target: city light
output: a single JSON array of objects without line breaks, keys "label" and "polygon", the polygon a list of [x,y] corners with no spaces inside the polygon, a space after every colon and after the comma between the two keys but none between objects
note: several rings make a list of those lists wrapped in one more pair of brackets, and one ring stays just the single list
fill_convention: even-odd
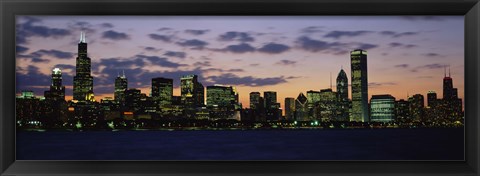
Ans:
[{"label": "city light", "polygon": [[[61,68],[53,68],[50,89],[45,91],[44,99],[35,97],[33,91],[22,91],[22,95],[17,97],[17,127],[27,128],[31,127],[85,129],[114,129],[117,125],[127,129],[156,128],[221,128],[225,129],[248,128],[388,128],[445,127],[453,127],[463,125],[464,112],[462,106],[462,99],[458,98],[458,89],[454,88],[451,75],[445,71],[443,82],[443,99],[438,99],[435,91],[428,91],[427,96],[428,106],[424,105],[424,96],[419,93],[409,96],[407,100],[398,100],[389,94],[368,96],[367,51],[359,49],[350,52],[351,74],[351,92],[349,88],[349,78],[343,68],[339,70],[336,82],[336,91],[332,90],[333,84],[329,89],[310,90],[305,93],[300,92],[296,98],[290,97],[285,98],[285,109],[277,98],[277,91],[264,91],[262,96],[261,92],[249,92],[250,105],[244,108],[240,102],[238,88],[229,85],[215,84],[206,87],[202,84],[199,76],[194,74],[187,74],[180,78],[180,96],[173,96],[174,79],[161,77],[151,78],[151,94],[147,95],[138,89],[128,87],[128,75],[123,71],[113,80],[115,84],[114,97],[107,97],[98,102],[94,98],[94,79],[90,72],[92,66],[87,49],[86,36],[82,32],[78,46],[78,53],[76,69],[76,74],[73,78],[73,100],[65,102],[65,88],[62,84]],[[353,99],[348,99],[350,91]]]}]

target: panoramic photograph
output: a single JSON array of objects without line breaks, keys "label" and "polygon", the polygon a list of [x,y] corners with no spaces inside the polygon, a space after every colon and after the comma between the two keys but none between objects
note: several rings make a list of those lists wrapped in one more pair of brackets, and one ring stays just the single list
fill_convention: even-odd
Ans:
[{"label": "panoramic photograph", "polygon": [[464,160],[464,113],[464,16],[23,16],[16,16],[16,160],[419,160]]}]

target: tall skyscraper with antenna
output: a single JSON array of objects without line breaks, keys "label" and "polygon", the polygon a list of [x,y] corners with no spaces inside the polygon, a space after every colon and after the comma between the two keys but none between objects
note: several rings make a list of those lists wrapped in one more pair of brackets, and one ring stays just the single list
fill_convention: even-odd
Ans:
[{"label": "tall skyscraper with antenna", "polygon": [[453,81],[451,77],[449,76],[451,76],[450,72],[450,68],[449,67],[448,77],[446,71],[446,65],[444,69],[443,87],[443,99],[446,100],[450,100],[454,98],[454,94]]},{"label": "tall skyscraper with antenna", "polygon": [[122,106],[125,102],[125,92],[128,88],[128,80],[125,75],[124,71],[122,71],[122,75],[118,74],[116,79],[115,80],[115,84],[114,99],[116,102],[121,104]]},{"label": "tall skyscraper with antenna", "polygon": [[461,120],[461,117],[463,117],[462,98],[461,100],[458,96],[458,89],[453,87],[453,80],[451,76],[450,69],[449,67],[448,72],[448,77],[447,75],[447,71],[445,66],[444,70],[443,87],[443,99],[442,99],[444,110],[443,114],[446,120],[450,121],[454,121]]},{"label": "tall skyscraper with antenna", "polygon": [[82,32],[80,36],[80,40],[78,44],[78,55],[76,59],[76,74],[73,81],[73,99],[80,102],[89,100],[93,100],[90,98],[93,97],[93,78],[91,75],[91,60],[87,54],[87,46],[85,33]]}]

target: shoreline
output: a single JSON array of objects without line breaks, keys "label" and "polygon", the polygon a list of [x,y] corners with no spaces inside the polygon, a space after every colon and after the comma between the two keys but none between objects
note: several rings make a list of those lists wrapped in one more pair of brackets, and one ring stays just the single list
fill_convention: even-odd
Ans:
[{"label": "shoreline", "polygon": [[125,131],[285,131],[308,130],[319,130],[317,131],[324,130],[380,130],[403,129],[413,129],[411,130],[420,129],[464,129],[464,125],[459,127],[420,127],[412,128],[400,127],[392,128],[394,127],[360,128],[357,127],[353,128],[332,128],[310,127],[283,128],[203,128],[199,127],[183,128],[148,128],[126,129],[68,129],[17,129],[16,132],[74,132],[101,131],[105,132],[110,131],[110,132]]}]

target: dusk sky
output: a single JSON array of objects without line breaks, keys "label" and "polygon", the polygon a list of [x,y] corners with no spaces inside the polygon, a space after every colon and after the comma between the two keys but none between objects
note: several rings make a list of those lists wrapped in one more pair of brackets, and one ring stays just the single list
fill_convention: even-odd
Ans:
[{"label": "dusk sky", "polygon": [[[367,50],[369,97],[376,94],[391,94],[397,99],[406,99],[408,94],[413,95],[419,93],[425,96],[429,90],[434,90],[442,98],[442,82],[445,66],[449,66],[454,87],[458,88],[459,97],[464,99],[464,16],[297,16],[293,17],[283,16],[270,17],[264,16],[248,16],[242,17],[216,16],[17,16],[17,94],[24,90],[32,90],[40,97],[51,83],[51,70],[56,67],[61,68],[63,75],[63,82],[66,87],[67,100],[72,98],[73,77],[75,73],[75,61],[80,33],[85,32],[88,45],[88,55],[92,60],[92,75],[94,79],[94,93],[97,100],[107,96],[113,97],[115,76],[124,69],[130,88],[137,88],[148,95],[151,91],[151,78],[162,77],[174,79],[174,95],[180,95],[179,85],[181,75],[197,74],[201,83],[206,87],[215,84],[231,85],[237,87],[243,107],[249,107],[249,92],[277,91],[278,101],[283,106],[285,97],[297,97],[300,92],[330,88],[330,73],[334,92],[336,78],[342,66],[351,84],[350,59],[349,51],[356,49]],[[351,98],[351,87],[348,94]]]}]

